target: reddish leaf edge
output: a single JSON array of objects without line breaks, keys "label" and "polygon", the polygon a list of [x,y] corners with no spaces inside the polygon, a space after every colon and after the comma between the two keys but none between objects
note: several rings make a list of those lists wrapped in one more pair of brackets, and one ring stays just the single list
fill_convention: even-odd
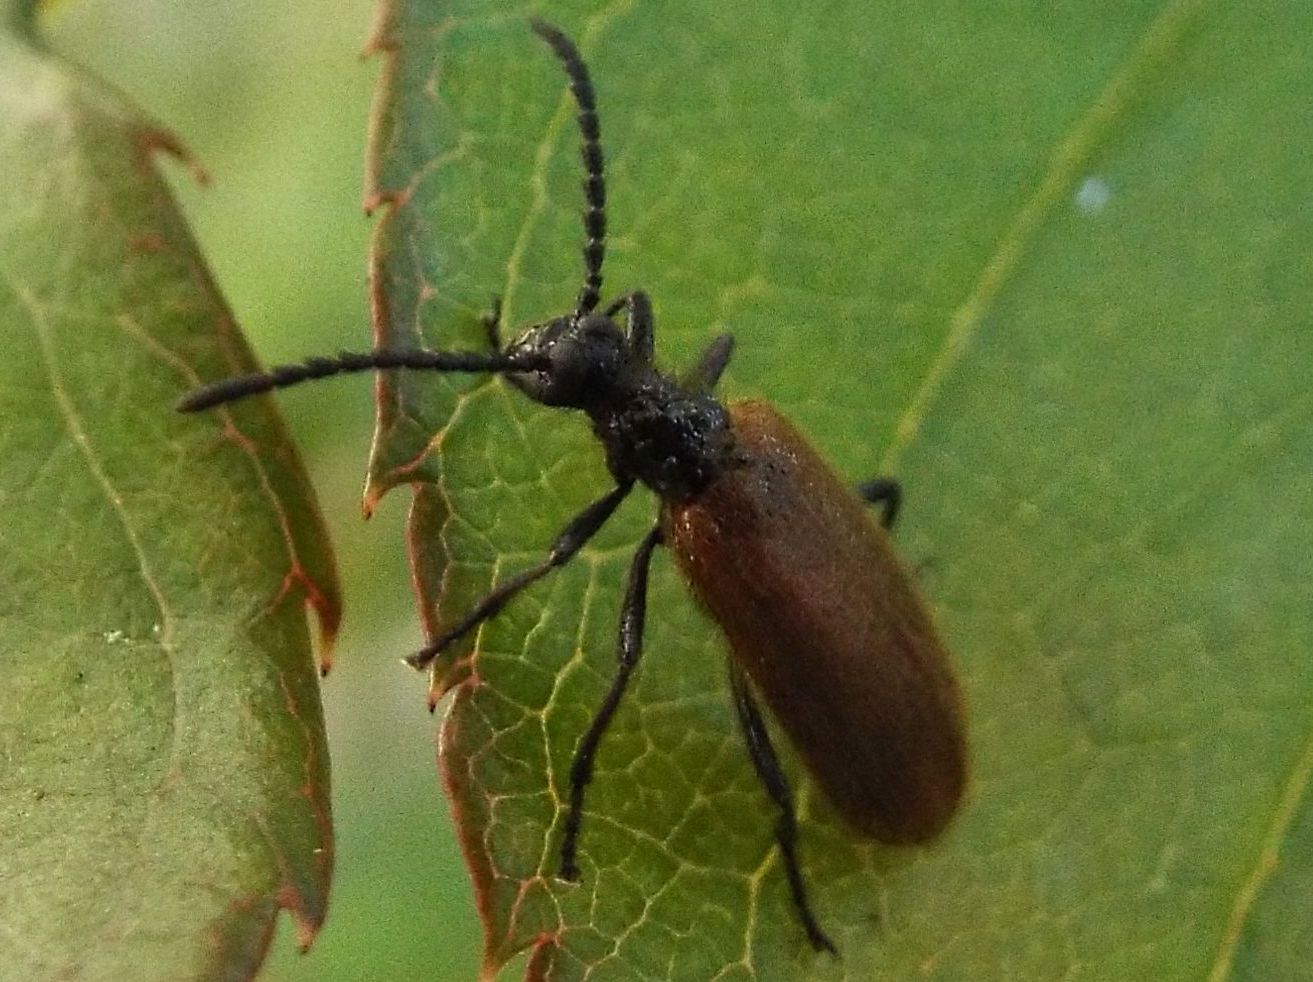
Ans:
[{"label": "reddish leaf edge", "polygon": [[[275,932],[279,908],[289,912],[300,950],[308,950],[325,921],[335,852],[329,798],[308,781],[298,790],[310,803],[322,846],[315,849],[311,877],[317,896],[299,888],[273,841],[269,844],[279,870],[277,887],[234,900],[225,916],[213,923],[209,938],[212,955],[224,978],[255,977],[264,963]],[[181,241],[169,242],[170,232],[128,243],[132,250],[147,253],[176,248],[189,257],[197,291],[215,307],[218,334],[227,342],[245,351],[245,342],[215,280],[201,258],[187,226],[156,166],[156,154],[165,155],[181,165],[200,186],[210,185],[210,174],[174,131],[149,123],[135,125],[125,121],[124,134],[144,179],[158,185],[157,205],[165,228],[181,233]],[[280,499],[275,499],[283,520],[291,565],[273,606],[299,592],[304,603],[314,612],[318,628],[318,664],[321,677],[329,672],[342,617],[342,603],[331,546],[326,553],[326,579],[321,583],[302,563]],[[41,49],[37,28],[40,13],[56,5],[42,0],[26,0],[10,11],[10,29],[30,46]],[[296,482],[306,489],[311,486],[298,456],[292,462]],[[242,442],[246,440],[228,419],[225,428]],[[290,444],[290,435],[276,414],[281,437]],[[320,536],[328,533],[316,508]],[[307,761],[307,772],[313,772],[312,761]]]},{"label": "reddish leaf edge", "polygon": [[[556,931],[541,931],[516,941],[516,909],[535,888],[552,892],[552,876],[542,873],[519,882],[519,894],[506,919],[504,935],[496,931],[495,865],[471,809],[480,788],[470,781],[467,758],[451,750],[462,745],[460,708],[480,684],[475,651],[436,661],[428,673],[427,700],[430,713],[448,692],[453,696],[435,736],[435,760],[459,843],[471,878],[476,911],[484,927],[480,982],[493,982],[512,959],[528,951],[525,982],[546,982],[562,949],[561,934],[565,926],[558,906]],[[374,345],[392,344],[388,239],[394,223],[412,198],[412,186],[389,186],[383,177],[396,123],[389,110],[407,54],[402,0],[377,0],[374,18],[360,57],[378,57],[380,67],[369,115],[362,205],[364,212],[377,218],[370,240],[367,278]],[[435,436],[415,457],[381,473],[369,468],[362,496],[362,512],[368,520],[384,496],[397,485],[409,484],[413,492],[407,534],[412,583],[426,637],[433,637],[438,626],[443,570],[426,569],[416,549],[415,527],[434,506],[449,511],[442,486],[423,472],[437,444]],[[398,402],[385,377],[375,379],[377,415],[369,459],[375,460],[398,418]],[[593,19],[584,34],[591,41],[623,7]],[[428,41],[448,33],[459,21],[448,15],[428,34]],[[425,537],[426,548],[432,548],[432,536]]]},{"label": "reddish leaf edge", "polygon": [[[309,782],[298,790],[310,803],[322,846],[316,850],[313,877],[323,902],[298,887],[271,841],[270,846],[279,863],[279,883],[276,891],[255,894],[230,906],[229,917],[215,926],[212,942],[217,957],[243,964],[253,979],[265,961],[275,933],[278,910],[285,910],[291,918],[298,948],[304,953],[312,946],[326,918],[335,852],[331,813],[319,804],[315,788]],[[330,565],[328,582],[322,583],[299,561],[295,538],[288,528],[285,539],[292,564],[271,607],[300,594],[301,601],[313,613],[318,631],[316,650],[320,678],[329,675],[343,614],[340,589]],[[159,126],[143,126],[132,134],[139,153],[139,165],[157,181],[156,156],[161,153],[181,165],[202,187],[211,184],[209,172],[176,134]],[[194,266],[198,288],[217,306],[219,333],[241,341],[237,325],[206,265],[198,261]],[[249,920],[254,916],[262,918],[262,929],[244,945],[241,932],[234,927],[224,930],[220,925]],[[231,418],[226,418],[225,429],[242,444],[250,440],[239,432]],[[310,486],[298,456],[294,465],[301,483]],[[160,205],[177,211],[171,196],[166,193]],[[286,515],[281,500],[277,500],[281,523],[286,527]],[[279,419],[283,439],[292,440]],[[160,242],[157,248],[169,248],[169,242]],[[263,907],[267,913],[252,914]]]}]

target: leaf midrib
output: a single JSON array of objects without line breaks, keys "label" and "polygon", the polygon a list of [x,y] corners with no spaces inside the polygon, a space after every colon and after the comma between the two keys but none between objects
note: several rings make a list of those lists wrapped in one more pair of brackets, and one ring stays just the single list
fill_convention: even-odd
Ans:
[{"label": "leaf midrib", "polygon": [[[995,300],[1021,265],[1044,220],[1084,172],[1093,156],[1110,141],[1115,125],[1124,119],[1144,88],[1175,49],[1194,20],[1200,16],[1210,0],[1174,0],[1163,7],[1128,57],[1119,65],[1090,107],[1055,145],[1048,168],[1033,194],[1020,206],[965,297],[952,314],[943,344],[895,426],[894,437],[882,460],[881,473],[895,473],[899,455],[913,443],[930,408],[970,346]],[[1313,738],[1311,734],[1288,776],[1248,875],[1240,883],[1208,978],[1210,982],[1223,982],[1231,975],[1235,954],[1262,889],[1279,867],[1280,847],[1288,835],[1313,782]]]},{"label": "leaf midrib", "polygon": [[1157,14],[1140,41],[1116,70],[1090,106],[1058,141],[1050,155],[1050,163],[1033,194],[1021,205],[966,295],[949,319],[949,328],[940,349],[895,426],[893,439],[882,460],[880,473],[895,473],[900,454],[918,437],[921,424],[948,377],[961,360],[993,304],[1026,257],[1026,253],[1055,204],[1062,199],[1096,153],[1109,142],[1115,123],[1123,120],[1132,104],[1209,0],[1172,0]]},{"label": "leaf midrib", "polygon": [[[1192,24],[1209,5],[1208,0],[1171,0],[1163,6],[1127,57],[1118,65],[1086,111],[1081,114],[1053,146],[1047,166],[1032,194],[1020,205],[949,319],[944,339],[904,410],[898,416],[892,440],[882,459],[881,473],[895,472],[899,458],[918,438],[921,426],[955,370],[961,364],[999,296],[1028,258],[1035,239],[1054,209],[1086,171],[1092,159],[1109,143],[1149,84],[1168,63]],[[1277,857],[1313,781],[1313,739],[1311,735],[1287,777],[1250,871],[1240,883],[1209,976],[1210,982],[1221,982],[1229,976],[1244,929],[1263,887],[1278,868]],[[530,180],[533,196],[508,261],[504,296],[509,302],[518,281],[519,262],[547,204],[545,173],[570,113],[569,93],[564,93],[536,149]],[[589,49],[606,22],[617,10],[633,5],[623,0],[590,20],[582,33],[583,49]]]}]

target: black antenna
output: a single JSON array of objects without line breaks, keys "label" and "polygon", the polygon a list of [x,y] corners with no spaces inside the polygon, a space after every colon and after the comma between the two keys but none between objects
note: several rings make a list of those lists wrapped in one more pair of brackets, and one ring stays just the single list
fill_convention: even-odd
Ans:
[{"label": "black antenna", "polygon": [[577,299],[575,313],[576,319],[591,312],[599,302],[606,235],[604,163],[594,91],[587,67],[573,41],[554,25],[535,18],[530,21],[533,31],[549,45],[562,63],[569,78],[571,91],[579,109],[578,124],[581,134],[581,156],[585,173],[583,188],[586,206],[583,219],[586,240],[583,251],[585,278]]},{"label": "black antenna", "polygon": [[239,399],[338,374],[400,368],[444,372],[490,373],[531,371],[545,369],[548,361],[545,355],[533,351],[511,354],[379,349],[362,353],[343,352],[333,357],[313,357],[301,363],[276,366],[266,372],[228,378],[197,388],[182,398],[176,407],[179,412],[197,412]]},{"label": "black antenna", "polygon": [[[362,353],[344,352],[332,357],[313,357],[301,363],[276,366],[268,371],[226,379],[192,390],[176,406],[180,412],[197,412],[247,397],[338,374],[399,368],[443,372],[494,373],[540,371],[549,367],[546,355],[540,351],[523,351],[512,354],[378,349]],[[569,78],[571,91],[578,107],[578,124],[581,134],[581,156],[585,172],[583,186],[586,208],[582,216],[586,240],[583,251],[585,278],[573,311],[576,320],[593,311],[599,302],[606,235],[604,164],[594,91],[588,70],[575,44],[558,27],[534,18],[530,26],[551,48],[562,63]]]}]

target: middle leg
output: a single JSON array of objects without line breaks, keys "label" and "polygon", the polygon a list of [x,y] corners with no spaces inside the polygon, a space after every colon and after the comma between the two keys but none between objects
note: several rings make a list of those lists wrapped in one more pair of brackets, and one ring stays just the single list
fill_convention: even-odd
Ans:
[{"label": "middle leg", "polygon": [[584,794],[592,775],[594,760],[599,744],[617,709],[641,655],[649,570],[653,552],[662,539],[661,527],[658,523],[642,540],[633,558],[622,606],[617,648],[619,666],[610,689],[588,729],[579,742],[570,771],[569,807],[566,817],[562,842],[560,875],[563,880],[578,879],[577,848],[581,824]]},{"label": "middle leg", "polygon": [[734,343],[733,336],[727,333],[716,337],[702,354],[694,367],[685,374],[681,380],[681,385],[685,390],[709,394],[713,391],[728,364],[733,351]]}]

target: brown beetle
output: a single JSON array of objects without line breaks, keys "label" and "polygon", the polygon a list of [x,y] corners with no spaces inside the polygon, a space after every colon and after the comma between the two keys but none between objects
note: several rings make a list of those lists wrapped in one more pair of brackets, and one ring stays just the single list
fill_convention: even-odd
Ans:
[{"label": "brown beetle", "polygon": [[797,828],[792,796],[752,693],[760,692],[828,798],[856,832],[885,843],[922,843],[940,834],[959,804],[966,778],[966,749],[960,692],[924,605],[866,504],[881,504],[884,527],[891,525],[899,505],[899,487],[890,480],[873,480],[855,491],[844,485],[793,425],[762,401],[723,405],[710,394],[732,354],[729,335],[715,339],[688,377],[675,381],[654,367],[654,323],[649,300],[641,290],[620,298],[598,312],[606,226],[602,151],[592,83],[576,47],[557,27],[535,20],[532,29],[550,45],[566,69],[578,108],[585,170],[585,279],[573,312],[529,327],[503,347],[497,309],[485,320],[494,353],[381,350],[321,358],[215,383],[188,394],[178,408],[191,412],[311,379],[347,372],[387,369],[499,373],[539,404],[584,411],[603,447],[615,487],[572,518],[541,563],[498,586],[466,616],[407,660],[423,669],[446,647],[498,612],[516,593],[572,558],[603,525],[638,482],[650,487],[661,500],[661,518],[640,543],[631,567],[620,619],[617,675],[575,754],[561,850],[561,876],[574,880],[583,802],[600,740],[618,706],[641,653],[648,572],[655,546],[668,544],[694,592],[720,625],[732,653],[729,672],[737,711],[755,769],[780,813],[776,833],[795,906],[814,948],[835,950],[811,910],[796,853]]}]

